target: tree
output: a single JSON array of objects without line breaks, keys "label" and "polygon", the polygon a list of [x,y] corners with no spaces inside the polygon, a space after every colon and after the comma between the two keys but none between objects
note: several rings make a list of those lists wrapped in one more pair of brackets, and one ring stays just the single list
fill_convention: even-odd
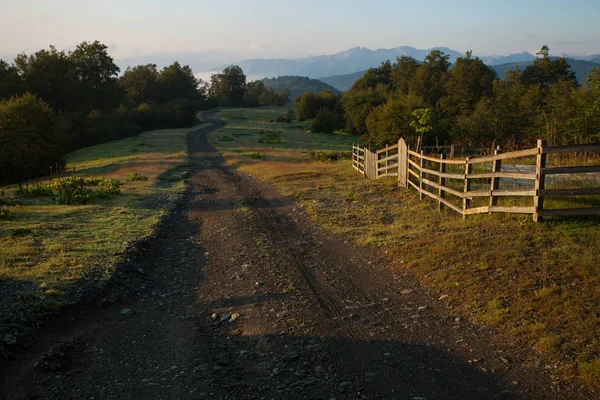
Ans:
[{"label": "tree", "polygon": [[375,145],[382,145],[397,142],[402,137],[410,143],[417,143],[415,131],[410,125],[413,118],[412,113],[415,109],[423,108],[423,101],[421,97],[411,92],[408,96],[394,96],[390,98],[388,102],[373,109],[366,119],[366,125],[368,132],[360,138],[364,141]]},{"label": "tree", "polygon": [[73,63],[74,72],[79,82],[82,95],[82,99],[86,104],[84,110],[113,108],[119,105],[121,98],[118,88],[118,74],[120,70],[118,66],[113,62],[113,58],[107,52],[108,47],[97,40],[92,43],[82,42],[69,56]]},{"label": "tree", "polygon": [[7,99],[13,96],[22,94],[24,90],[24,83],[19,75],[17,68],[8,64],[2,60],[0,60],[0,100]]},{"label": "tree", "polygon": [[261,95],[265,92],[266,88],[264,82],[259,80],[260,81],[255,81],[248,83],[246,93],[245,92],[244,105],[247,107],[256,107],[260,105],[260,101]]},{"label": "tree", "polygon": [[135,105],[152,102],[158,102],[160,99],[160,93],[158,85],[158,77],[159,75],[155,64],[148,64],[146,65],[140,65],[132,68],[128,68],[120,79],[119,84],[124,90],[130,102]]},{"label": "tree", "polygon": [[40,97],[54,109],[65,112],[82,110],[83,106],[81,86],[78,80],[74,61],[62,51],[57,51],[55,47],[50,46],[49,50],[40,50],[32,55],[20,54],[15,58],[15,65],[25,84],[26,90]]},{"label": "tree", "polygon": [[197,100],[200,96],[198,89],[200,82],[197,80],[189,66],[182,66],[178,61],[162,69],[156,78],[157,90],[158,92],[157,97],[160,103],[165,103],[183,99],[192,101]]},{"label": "tree", "polygon": [[276,105],[279,106],[283,106],[287,105],[290,101],[290,91],[286,88],[282,88],[277,91],[277,98]]},{"label": "tree", "polygon": [[35,95],[28,93],[20,97],[15,97],[0,102],[0,182],[22,182],[37,175],[48,173],[50,167],[58,163],[60,167],[64,165],[64,159],[66,139],[64,132],[64,125],[47,104]]},{"label": "tree", "polygon": [[246,90],[246,77],[239,66],[234,65],[224,69],[222,73],[218,74],[213,74],[211,77],[211,81],[210,94],[217,99],[220,106],[242,106],[243,104]]},{"label": "tree", "polygon": [[410,126],[414,128],[417,133],[420,134],[420,143],[423,147],[424,139],[424,135],[432,130],[434,128],[431,126],[432,120],[432,110],[429,108],[420,108],[422,109],[417,109],[412,112],[412,115],[415,119],[411,121]]},{"label": "tree", "polygon": [[469,50],[465,56],[457,58],[455,65],[448,71],[445,77],[444,81],[446,96],[440,100],[441,109],[453,115],[465,115],[473,111],[477,103],[484,97],[490,96],[492,93],[493,83],[497,77],[496,72],[486,65],[477,57],[472,59],[472,54]]},{"label": "tree", "polygon": [[322,100],[318,95],[313,92],[307,92],[297,98],[295,108],[297,117],[299,121],[315,118],[317,114],[322,107]]},{"label": "tree", "polygon": [[522,82],[526,85],[540,85],[544,90],[561,80],[567,81],[574,86],[577,86],[577,79],[574,72],[570,71],[570,66],[565,58],[561,57],[554,60],[550,59],[548,46],[544,45],[537,54],[537,58],[532,65],[525,68],[521,76]]}]

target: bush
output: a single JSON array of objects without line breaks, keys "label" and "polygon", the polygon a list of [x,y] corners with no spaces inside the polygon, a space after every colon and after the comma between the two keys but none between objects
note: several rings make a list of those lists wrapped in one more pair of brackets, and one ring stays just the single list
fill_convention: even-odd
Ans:
[{"label": "bush", "polygon": [[285,123],[291,123],[293,120],[294,119],[294,115],[293,110],[289,109],[286,109],[286,110],[282,115],[277,118],[276,122]]},{"label": "bush", "polygon": [[259,143],[265,143],[274,144],[281,143],[282,141],[280,132],[274,132],[276,133],[271,133],[264,136],[259,139]]},{"label": "bush", "polygon": [[311,132],[318,132],[333,133],[336,129],[340,127],[340,116],[336,113],[329,110],[325,108],[321,108],[314,119],[311,126]]},{"label": "bush", "polygon": [[30,94],[25,95],[0,102],[0,183],[21,182],[41,174],[47,174],[50,166],[58,165],[63,167],[68,127],[63,118],[58,118],[46,103],[34,95]]},{"label": "bush", "polygon": [[262,158],[262,154],[259,152],[252,152],[245,155],[245,156],[252,159],[260,159]]},{"label": "bush", "polygon": [[146,177],[141,175],[141,174],[133,171],[128,173],[125,180],[128,181],[146,181],[149,179]]},{"label": "bush", "polygon": [[347,160],[352,159],[352,151],[333,151],[319,152],[312,151],[309,153],[312,160],[324,162],[329,162],[341,160]]},{"label": "bush", "polygon": [[42,185],[35,185],[31,187],[20,188],[16,191],[16,195],[20,197],[37,197],[52,196],[53,192],[49,185],[44,184]]},{"label": "bush", "polygon": [[10,212],[8,209],[1,206],[0,207],[0,219],[6,219],[10,218]]}]

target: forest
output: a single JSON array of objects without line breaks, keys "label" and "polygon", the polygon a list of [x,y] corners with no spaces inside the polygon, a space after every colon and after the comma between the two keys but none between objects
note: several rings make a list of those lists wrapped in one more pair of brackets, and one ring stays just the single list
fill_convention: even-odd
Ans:
[{"label": "forest", "polygon": [[190,67],[176,62],[159,70],[155,64],[137,65],[122,72],[107,51],[107,46],[96,41],[80,43],[72,52],[59,51],[52,46],[29,55],[20,53],[11,65],[0,59],[0,183],[23,182],[28,179],[48,174],[50,168],[63,167],[65,154],[69,151],[125,137],[135,136],[146,130],[168,128],[190,127],[195,124],[197,111],[219,106],[240,106],[283,105],[289,103],[289,93],[285,88],[276,92],[261,81],[246,83],[246,78],[240,67],[232,66],[211,77],[210,85],[195,77]]},{"label": "forest", "polygon": [[[415,125],[416,119],[428,131],[423,142],[432,145],[450,143],[471,146],[491,147],[496,144],[514,148],[533,145],[538,138],[544,138],[552,145],[597,142],[600,138],[600,70],[595,70],[581,87],[565,58],[550,58],[548,46],[543,46],[533,64],[523,69],[510,72],[502,79],[480,59],[468,52],[451,66],[447,55],[437,50],[431,51],[422,63],[411,57],[398,57],[395,63],[385,62],[379,67],[369,69],[340,99],[344,114],[344,125],[337,126],[361,137],[362,141],[375,145],[392,143],[402,137],[415,144],[417,136]],[[420,119],[421,115],[428,115],[427,122]]]}]

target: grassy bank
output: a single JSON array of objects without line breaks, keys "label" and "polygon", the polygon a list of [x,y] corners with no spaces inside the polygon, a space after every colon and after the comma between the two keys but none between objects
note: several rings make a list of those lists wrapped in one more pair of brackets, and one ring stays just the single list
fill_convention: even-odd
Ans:
[{"label": "grassy bank", "polygon": [[[0,286],[5,296],[4,301],[13,302],[10,306],[28,312],[38,310],[43,311],[61,307],[67,301],[71,301],[78,282],[91,277],[100,281],[92,284],[101,286],[112,277],[115,265],[126,244],[149,236],[175,199],[185,188],[184,180],[187,169],[186,138],[187,130],[153,131],[137,136],[79,150],[68,155],[66,174],[85,177],[100,176],[124,181],[119,193],[106,199],[95,199],[88,205],[58,205],[52,196],[30,198],[18,196],[15,187],[2,187],[3,201],[9,214],[0,221]],[[127,175],[136,172],[139,180],[126,181]]]},{"label": "grassy bank", "polygon": [[[414,190],[398,189],[394,180],[367,181],[353,171],[349,161],[323,162],[311,161],[311,151],[347,151],[355,137],[306,133],[307,123],[278,124],[272,122],[282,110],[225,110],[220,115],[230,123],[226,128],[212,134],[212,140],[224,154],[229,164],[274,184],[285,194],[295,197],[316,221],[331,231],[347,235],[370,251],[379,251],[389,256],[395,269],[409,269],[418,276],[422,284],[448,297],[455,310],[480,323],[497,328],[497,340],[521,345],[530,350],[529,363],[544,365],[554,375],[566,378],[575,378],[598,387],[600,379],[600,337],[599,333],[600,273],[600,227],[597,219],[574,219],[534,224],[530,217],[503,215],[478,215],[463,221],[459,215],[451,211],[437,212],[437,204],[427,199],[420,202]],[[260,139],[273,134],[279,137],[279,141],[268,143]]]}]

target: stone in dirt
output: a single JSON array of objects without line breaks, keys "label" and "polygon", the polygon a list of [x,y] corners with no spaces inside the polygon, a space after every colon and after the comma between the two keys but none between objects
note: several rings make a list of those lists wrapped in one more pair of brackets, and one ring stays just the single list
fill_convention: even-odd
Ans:
[{"label": "stone in dirt", "polygon": [[446,299],[450,296],[446,294],[444,294],[440,296],[439,299],[441,301]]},{"label": "stone in dirt", "polygon": [[132,309],[128,308],[124,308],[122,309],[121,309],[120,313],[123,315],[130,315],[134,313],[134,311]]},{"label": "stone in dirt", "polygon": [[413,293],[413,290],[411,289],[405,289],[400,292],[403,295],[409,295]]},{"label": "stone in dirt", "polygon": [[240,314],[238,313],[233,313],[230,318],[230,322],[232,322],[240,318]]},{"label": "stone in dirt", "polygon": [[229,314],[222,314],[220,318],[221,323],[222,322],[231,318],[231,315]]}]

